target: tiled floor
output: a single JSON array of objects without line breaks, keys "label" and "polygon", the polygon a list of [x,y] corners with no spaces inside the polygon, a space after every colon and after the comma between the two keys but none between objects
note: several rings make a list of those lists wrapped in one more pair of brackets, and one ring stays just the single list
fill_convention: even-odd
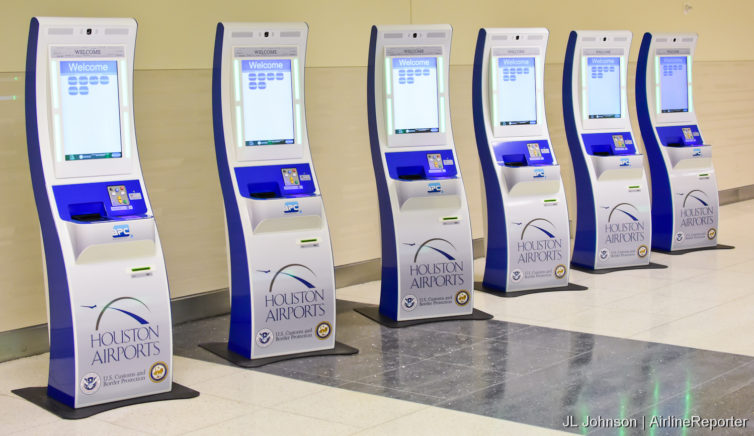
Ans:
[{"label": "tiled floor", "polygon": [[[754,200],[722,207],[721,242],[736,245],[736,249],[693,253],[680,256],[653,254],[653,261],[671,266],[665,270],[637,270],[598,275],[573,272],[570,281],[590,287],[589,291],[536,294],[512,299],[481,293],[475,294],[475,306],[496,316],[493,322],[450,322],[393,330],[382,328],[351,310],[355,302],[377,304],[379,282],[339,289],[338,339],[361,349],[360,355],[289,361],[250,371],[230,366],[195,345],[201,341],[222,339],[226,335],[227,319],[218,318],[182,325],[175,330],[175,380],[202,392],[198,399],[145,404],[108,412],[80,422],[64,422],[9,393],[12,388],[46,384],[47,354],[0,364],[0,433],[59,434],[180,434],[184,433],[231,434],[545,434],[557,432],[565,416],[640,417],[658,415],[754,418],[754,279],[754,235],[735,230],[746,227],[754,210]],[[660,429],[654,434],[684,434],[680,429]],[[476,262],[478,281],[485,262]],[[620,434],[616,429],[604,429],[598,434]],[[724,429],[713,434],[737,433]],[[694,429],[686,434],[707,433]],[[626,433],[644,433],[640,428]]]}]

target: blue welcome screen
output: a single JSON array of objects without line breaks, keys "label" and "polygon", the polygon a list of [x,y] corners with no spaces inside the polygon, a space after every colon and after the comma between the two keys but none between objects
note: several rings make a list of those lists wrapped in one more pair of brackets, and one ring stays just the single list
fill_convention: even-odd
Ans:
[{"label": "blue welcome screen", "polygon": [[122,153],[117,61],[61,61],[59,83],[60,89],[63,147],[66,161],[106,158],[120,158]]},{"label": "blue welcome screen", "polygon": [[497,83],[498,91],[498,122],[500,126],[537,124],[536,91],[535,58],[530,56],[523,58],[499,58]]},{"label": "blue welcome screen", "polygon": [[413,57],[411,58],[392,58],[392,67],[394,127],[396,134],[423,133],[439,132],[439,118],[437,68],[437,57]]},{"label": "blue welcome screen", "polygon": [[242,64],[243,126],[243,141],[246,146],[256,146],[286,144],[291,144],[295,142],[294,129],[291,64],[291,59],[281,59],[279,60],[243,60]]},{"label": "blue welcome screen", "polygon": [[688,89],[687,66],[687,58],[684,56],[664,56],[660,58],[660,77],[661,113],[688,112]]},{"label": "blue welcome screen", "polygon": [[621,118],[621,80],[620,57],[587,57],[587,72],[586,70],[588,93],[588,115],[589,119],[613,118]]}]

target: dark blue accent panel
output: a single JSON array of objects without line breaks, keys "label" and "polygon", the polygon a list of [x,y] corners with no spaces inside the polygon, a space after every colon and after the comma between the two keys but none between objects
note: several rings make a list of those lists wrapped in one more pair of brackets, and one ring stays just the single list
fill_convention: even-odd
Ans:
[{"label": "dark blue accent panel", "polygon": [[[539,140],[515,141],[508,141],[496,144],[492,147],[497,164],[503,166],[507,163],[513,162],[522,164],[528,166],[548,166],[554,164],[553,153],[548,140],[543,139]],[[539,145],[541,156],[532,156],[529,152],[529,144],[535,144]]]},{"label": "dark blue accent panel", "polygon": [[62,403],[71,406],[69,407],[74,407],[75,401],[74,397],[56,388],[52,385],[48,383],[47,391],[47,395],[53,399]]},{"label": "dark blue accent panel", "polygon": [[[60,218],[67,221],[74,221],[70,216],[78,214],[86,213],[90,210],[94,213],[93,205],[101,206],[105,219],[132,219],[137,217],[142,218],[146,216],[147,209],[141,185],[139,180],[103,182],[81,184],[59,185],[52,187]],[[108,190],[108,186],[125,186],[128,194],[136,193],[141,194],[142,199],[129,200],[129,206],[122,205],[122,209],[113,210]]]},{"label": "dark blue accent panel", "polygon": [[26,127],[28,154],[32,185],[41,229],[46,266],[49,302],[50,356],[48,391],[59,394],[54,398],[73,408],[76,390],[74,336],[71,304],[65,264],[52,210],[48,196],[40,149],[37,114],[36,67],[39,24],[37,18],[31,18],[26,63],[25,92]]},{"label": "dark blue accent panel", "polygon": [[[267,198],[311,196],[315,191],[315,186],[312,175],[311,166],[307,163],[293,164],[260,166],[240,167],[234,168],[237,183],[240,194],[244,197],[257,199],[259,194],[265,192],[275,195]],[[299,179],[299,185],[285,186],[282,169],[296,168]]]},{"label": "dark blue accent panel", "polygon": [[[581,135],[586,152],[590,155],[633,155],[637,154],[636,147],[630,132],[610,132],[608,133],[594,133]],[[625,147],[616,148],[615,137],[621,135]]]},{"label": "dark blue accent panel", "polygon": [[647,68],[652,37],[651,33],[645,33],[642,40],[637,65],[636,82],[636,103],[638,122],[648,159],[651,176],[652,200],[651,204],[652,216],[652,248],[670,251],[673,238],[673,217],[672,196],[668,169],[665,164],[663,156],[650,117],[650,106],[647,94]]},{"label": "dark blue accent panel", "polygon": [[486,117],[483,107],[483,64],[486,35],[485,29],[480,29],[478,36],[473,67],[472,86],[472,104],[476,141],[483,175],[487,206],[487,242],[486,263],[483,281],[485,287],[503,292],[506,290],[508,254],[507,245],[507,232],[505,216],[505,212],[500,184],[493,159],[489,149],[490,143],[486,131]]},{"label": "dark blue accent panel", "polygon": [[387,184],[387,175],[383,166],[378,131],[376,104],[375,81],[377,76],[376,63],[377,27],[373,26],[371,30],[367,74],[367,111],[371,153],[375,175],[380,213],[382,260],[381,293],[379,310],[381,314],[397,321],[398,311],[398,281],[396,237],[392,211]]},{"label": "dark blue accent panel", "polygon": [[[442,179],[455,178],[457,174],[457,167],[452,150],[446,149],[444,150],[422,151],[390,152],[384,154],[390,178],[398,180],[408,176],[421,174],[420,179]],[[440,154],[443,162],[452,162],[443,165],[442,169],[430,167],[428,156],[432,154]]]},{"label": "dark blue accent panel", "polygon": [[223,195],[227,225],[231,275],[231,317],[228,349],[249,358],[251,357],[251,294],[249,270],[243,229],[233,186],[226,148],[223,126],[221,85],[222,77],[222,56],[224,29],[223,23],[218,23],[214,51],[212,85],[212,104],[215,147],[219,177]]},{"label": "dark blue accent panel", "polygon": [[565,58],[562,91],[563,114],[566,134],[573,164],[577,195],[577,222],[572,263],[589,268],[594,268],[597,242],[596,227],[596,206],[594,197],[592,181],[589,175],[585,154],[582,149],[580,136],[576,124],[573,100],[572,81],[575,67],[574,63],[575,49],[578,36],[576,32],[572,31],[569,37]]},{"label": "dark blue accent panel", "polygon": [[[664,146],[687,146],[691,147],[704,145],[704,144],[701,134],[697,125],[681,125],[677,126],[670,126],[658,127],[656,128],[660,143]],[[694,137],[689,140],[685,138],[683,130],[685,128],[690,129]]]}]

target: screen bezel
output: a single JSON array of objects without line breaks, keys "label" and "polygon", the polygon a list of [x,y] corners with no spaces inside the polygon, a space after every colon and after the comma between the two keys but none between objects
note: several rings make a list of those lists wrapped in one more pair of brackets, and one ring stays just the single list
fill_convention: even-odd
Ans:
[{"label": "screen bezel", "polygon": [[[277,56],[273,57],[261,56],[234,56],[236,49],[259,48],[256,46],[238,45],[231,47],[230,65],[228,67],[230,77],[228,93],[233,144],[230,148],[234,150],[236,161],[254,161],[299,158],[304,156],[303,142],[306,134],[303,124],[304,111],[303,94],[303,67],[300,63],[299,56]],[[244,142],[243,125],[243,99],[240,89],[243,85],[241,61],[254,61],[291,60],[291,90],[294,130],[294,143],[256,146],[246,146]],[[275,46],[274,48],[289,48],[298,46]],[[238,88],[238,95],[235,94]]]},{"label": "screen bezel", "polygon": [[[135,143],[131,107],[131,71],[127,59],[128,47],[122,44],[110,45],[97,44],[93,45],[73,45],[80,48],[99,47],[108,47],[121,48],[124,56],[82,57],[52,57],[53,48],[67,46],[63,44],[50,44],[48,48],[48,56],[46,70],[47,109],[49,124],[49,141],[52,160],[54,164],[56,178],[90,177],[95,176],[127,174],[132,170]],[[60,63],[66,61],[115,61],[117,65],[118,101],[120,124],[121,158],[105,158],[78,160],[65,160],[62,126],[62,116],[60,78]]]},{"label": "screen bezel", "polygon": [[[546,129],[544,95],[543,91],[544,83],[544,62],[542,56],[533,54],[513,55],[496,56],[492,55],[492,51],[495,47],[490,47],[488,78],[488,98],[489,118],[492,131],[494,137],[520,137],[540,135]],[[497,97],[497,92],[495,88],[494,82],[497,78],[499,58],[534,58],[535,62],[535,99],[537,118],[536,124],[522,125],[515,125],[501,126],[496,119],[493,108]]]},{"label": "screen bezel", "polygon": [[[383,101],[384,109],[383,113],[385,122],[383,127],[383,131],[387,138],[387,147],[427,146],[432,145],[448,145],[447,128],[448,123],[447,106],[448,83],[444,49],[438,54],[427,55],[413,54],[388,55],[388,50],[392,47],[384,47],[384,51],[382,56],[384,73],[380,74],[383,78]],[[437,86],[438,120],[439,127],[437,132],[401,134],[396,134],[393,127],[395,122],[393,115],[394,111],[392,95],[392,81],[393,70],[392,63],[393,58],[406,58],[404,57],[421,58],[435,58],[437,67]]]},{"label": "screen bezel", "polygon": [[[648,76],[654,78],[654,82],[648,81],[648,83],[654,83],[654,101],[649,104],[654,104],[654,114],[658,123],[676,123],[695,122],[696,118],[693,97],[693,77],[692,68],[693,56],[690,54],[686,55],[672,54],[659,54],[655,53],[653,57],[654,72],[649,72]],[[661,108],[661,84],[660,57],[677,57],[685,56],[687,65],[687,86],[688,112],[682,112],[662,113]]]},{"label": "screen bezel", "polygon": [[[583,51],[580,58],[579,91],[580,93],[579,98],[581,114],[581,118],[584,130],[621,128],[624,127],[628,119],[627,90],[627,64],[625,54],[607,54],[603,55],[593,54],[584,54]],[[620,70],[619,87],[620,104],[621,112],[620,117],[614,118],[605,118],[593,119],[589,118],[588,93],[589,92],[587,76],[588,72],[588,58],[614,58],[619,57]]]}]

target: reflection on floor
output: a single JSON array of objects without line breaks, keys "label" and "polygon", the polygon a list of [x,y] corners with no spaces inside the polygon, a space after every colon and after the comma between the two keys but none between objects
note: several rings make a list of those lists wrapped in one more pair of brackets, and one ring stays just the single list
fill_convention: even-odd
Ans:
[{"label": "reflection on floor", "polygon": [[[570,415],[579,423],[587,417],[628,418],[656,415],[719,417],[723,416],[752,417],[751,401],[743,401],[754,397],[754,358],[745,356],[498,321],[452,321],[399,329],[385,328],[354,312],[357,303],[338,301],[338,340],[361,349],[359,355],[291,360],[262,367],[258,371],[314,383],[560,430]],[[178,326],[175,354],[221,364],[225,362],[195,345],[200,342],[227,338],[228,316]],[[218,387],[213,394],[222,396],[222,387]]]}]

